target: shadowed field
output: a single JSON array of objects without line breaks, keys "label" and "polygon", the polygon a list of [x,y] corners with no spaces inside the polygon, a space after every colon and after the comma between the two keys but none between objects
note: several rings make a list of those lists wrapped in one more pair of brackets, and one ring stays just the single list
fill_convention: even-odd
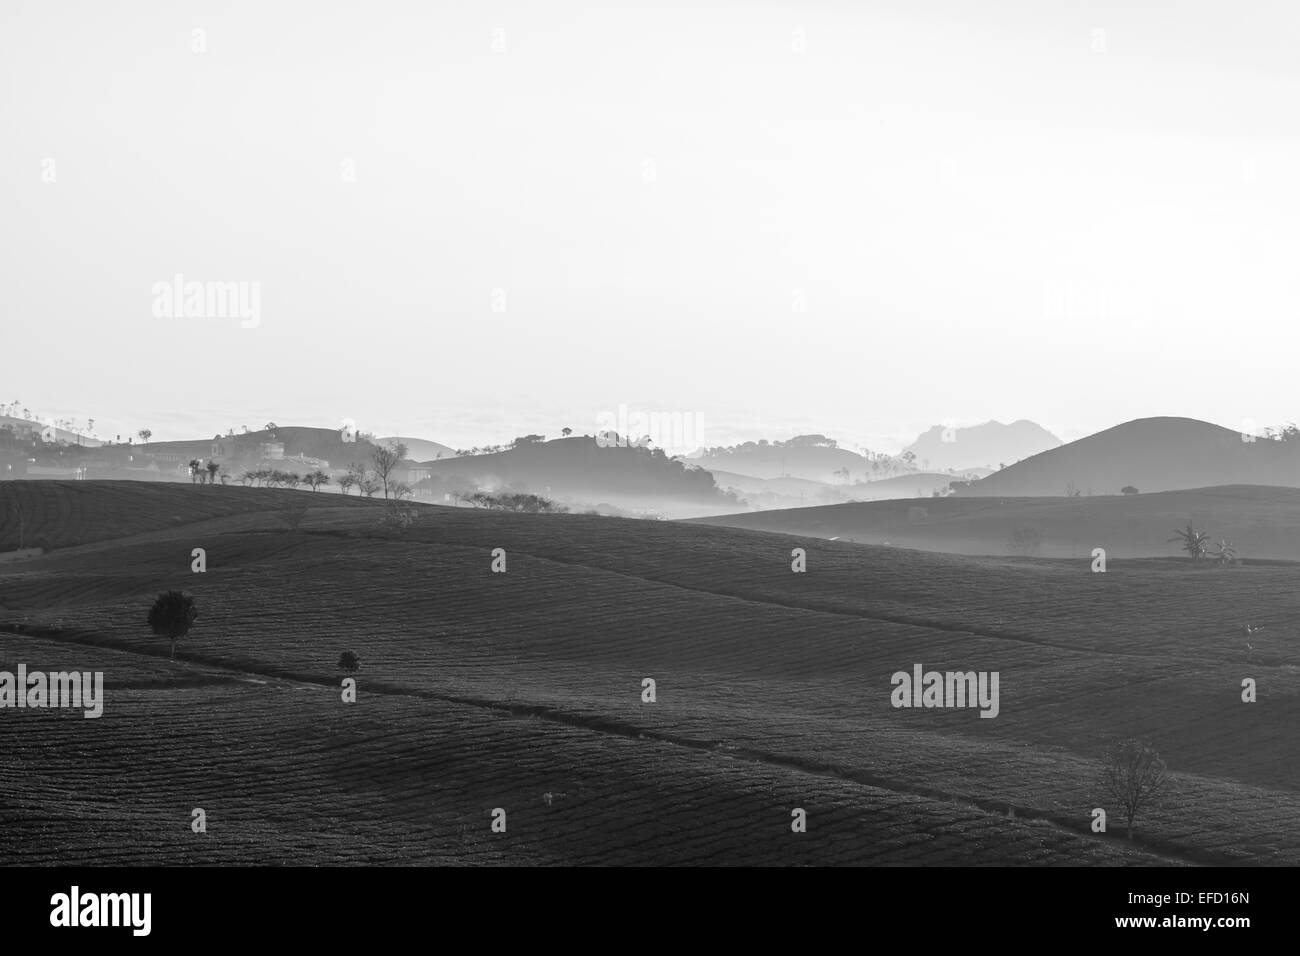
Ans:
[{"label": "shadowed field", "polygon": [[[1111,560],[1106,574],[1090,574],[1087,560],[966,558],[698,525],[573,516],[523,516],[421,506],[421,521],[402,537],[379,527],[382,503],[300,492],[83,482],[0,484],[0,499],[29,484],[65,547],[21,565],[0,566],[0,669],[103,670],[107,687],[104,717],[86,721],[79,711],[0,710],[0,859],[12,863],[135,863],[1100,864],[1300,862],[1300,690],[1298,566],[1285,564],[1197,572],[1178,560]],[[1089,833],[1090,809],[1108,804],[1097,783],[1100,751],[1117,736],[1150,737],[1175,773],[1170,794],[1142,818],[1131,845],[1114,810],[1109,835]],[[981,720],[976,710],[892,709],[890,675],[918,663],[935,670],[999,670],[1000,716]],[[174,662],[143,622],[154,595],[173,586],[196,595],[200,616]],[[342,703],[335,663],[344,649],[361,656],[357,703]],[[276,510],[295,494],[315,505],[297,532],[287,531]],[[807,548],[808,573],[791,573],[791,548]],[[1258,680],[1259,703],[1240,702],[1242,678]],[[791,833],[791,809],[807,810],[808,832]],[[494,807],[508,811],[507,833],[490,832]],[[194,807],[207,811],[208,833],[190,832]],[[190,572],[194,547],[207,550],[207,573]],[[507,573],[490,571],[492,549],[507,550]],[[657,702],[642,703],[642,679],[656,680]],[[1246,639],[1242,622],[1264,628]]]},{"label": "shadowed field", "polygon": [[1300,561],[1300,488],[1238,485],[1144,494],[1079,497],[986,497],[911,498],[765,511],[691,519],[697,523],[826,539],[837,537],[855,542],[970,555],[1025,555],[1037,557],[1084,558],[1100,546],[1111,557],[1161,557],[1179,554],[1170,537],[1189,522],[1210,535],[1213,542],[1229,539],[1243,559]]}]

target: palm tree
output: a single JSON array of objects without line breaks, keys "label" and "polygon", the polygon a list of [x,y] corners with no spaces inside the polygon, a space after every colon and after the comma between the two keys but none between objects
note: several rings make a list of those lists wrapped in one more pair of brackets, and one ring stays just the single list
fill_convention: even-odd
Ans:
[{"label": "palm tree", "polygon": [[1209,552],[1209,536],[1205,532],[1195,530],[1190,520],[1185,530],[1176,530],[1174,537],[1167,540],[1171,542],[1177,542],[1181,544],[1181,548],[1197,561],[1202,560]]}]

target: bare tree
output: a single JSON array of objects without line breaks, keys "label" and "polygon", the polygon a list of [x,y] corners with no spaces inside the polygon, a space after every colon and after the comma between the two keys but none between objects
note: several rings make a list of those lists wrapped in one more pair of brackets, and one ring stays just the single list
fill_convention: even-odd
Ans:
[{"label": "bare tree", "polygon": [[381,486],[379,482],[374,476],[367,473],[360,480],[358,484],[359,492],[364,494],[368,497],[372,497],[379,490]]},{"label": "bare tree", "polygon": [[352,486],[357,486],[359,495],[363,494],[367,475],[367,469],[364,463],[352,462],[348,465],[346,478],[339,482],[346,488]]},{"label": "bare tree", "polygon": [[328,484],[331,480],[329,476],[319,469],[318,469],[304,476],[303,480],[314,492],[319,490],[322,485]]},{"label": "bare tree", "polygon": [[389,489],[390,481],[403,459],[407,456],[408,450],[404,443],[398,442],[385,445],[376,444],[372,450],[371,457],[374,473],[382,485],[385,499],[389,498]]},{"label": "bare tree", "polygon": [[1134,737],[1116,742],[1104,756],[1102,781],[1107,795],[1118,803],[1126,818],[1128,840],[1132,840],[1135,820],[1140,811],[1158,795],[1168,782],[1167,768],[1156,751],[1148,742]]}]

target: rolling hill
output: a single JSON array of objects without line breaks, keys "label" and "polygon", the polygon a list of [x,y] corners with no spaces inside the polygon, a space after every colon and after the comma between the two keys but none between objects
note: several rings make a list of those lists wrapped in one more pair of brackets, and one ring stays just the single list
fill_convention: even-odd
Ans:
[{"label": "rolling hill", "polygon": [[[419,522],[402,536],[377,523],[382,503],[320,495],[299,530],[277,529],[273,496],[314,497],[305,492],[85,482],[75,507],[67,484],[43,489],[67,547],[19,566],[0,566],[0,668],[87,669],[105,673],[104,718],[38,708],[0,714],[21,744],[0,765],[0,856],[12,864],[522,864],[746,865],[957,864],[1089,865],[1300,862],[1300,756],[1291,730],[1300,718],[1296,567],[1257,565],[1196,574],[1174,561],[1114,561],[1108,574],[1089,574],[1086,562],[958,557],[690,524],[563,515],[535,516],[418,506]],[[1177,782],[1142,818],[1131,844],[1117,821],[1106,835],[1090,832],[1091,809],[1101,804],[1098,755],[1114,738],[1149,735]],[[1000,714],[988,721],[969,709],[894,709],[890,674],[917,664],[1001,673]],[[174,661],[142,622],[152,596],[171,586],[193,593],[201,614]],[[178,525],[102,540],[105,529],[133,532],[126,493],[187,493],[195,508],[168,497],[156,510],[181,517]],[[360,655],[357,703],[342,702],[336,660],[344,649]],[[1237,697],[1243,673],[1258,678],[1263,704],[1243,705]],[[208,834],[189,831],[191,807],[207,809]],[[808,573],[791,573],[791,547],[807,549]],[[490,832],[492,808],[508,811],[508,833]],[[206,548],[207,572],[191,573],[190,548]],[[791,833],[792,807],[808,812],[808,832]],[[490,571],[494,548],[508,552],[508,572]],[[1241,620],[1262,627],[1248,647],[1238,633]]]},{"label": "rolling hill", "polygon": [[[305,456],[327,461],[332,468],[345,468],[351,461],[368,461],[370,453],[370,445],[364,438],[346,442],[339,429],[298,426],[283,426],[270,430],[259,430],[233,436],[223,436],[218,438],[149,443],[135,446],[147,454],[180,454],[205,460],[215,457],[222,461],[235,462],[259,457],[262,444],[268,442],[282,443],[285,457]],[[213,456],[214,441],[224,442],[230,449],[226,454]]]},{"label": "rolling hill", "polygon": [[520,444],[504,452],[422,462],[431,475],[420,487],[439,493],[479,489],[523,491],[558,499],[570,498],[587,504],[608,503],[625,508],[657,508],[677,514],[699,515],[740,506],[718,488],[708,471],[688,468],[657,449],[603,446],[591,437],[573,437],[543,442]]},{"label": "rolling hill", "polygon": [[959,497],[854,503],[695,519],[698,523],[907,548],[967,555],[997,555],[1024,553],[1056,558],[1087,557],[1095,547],[1105,548],[1110,557],[1161,557],[1180,553],[1168,539],[1190,521],[1217,541],[1228,538],[1244,559],[1300,560],[1300,489],[1253,486],[1228,486],[1212,488],[1125,496],[990,499]]},{"label": "rolling hill", "polygon": [[959,490],[960,495],[991,497],[1061,496],[1070,485],[1084,494],[1117,495],[1126,485],[1148,492],[1242,484],[1300,487],[1300,441],[1244,440],[1239,432],[1194,419],[1163,417],[1140,419],[1125,423],[1021,461]]},{"label": "rolling hill", "polygon": [[[195,494],[193,484],[128,481],[23,481],[0,481],[0,553],[19,548],[20,518],[25,547],[60,548],[185,526],[220,517],[256,515],[276,523],[288,500],[275,489],[204,486],[211,494]],[[329,494],[329,505],[351,507],[364,504],[361,499]],[[304,491],[294,498],[316,508],[326,503]]]},{"label": "rolling hill", "polygon": [[930,497],[934,491],[947,491],[951,482],[958,480],[958,475],[920,472],[867,482],[833,484],[792,477],[763,479],[731,472],[712,470],[715,480],[720,488],[733,489],[743,496],[752,509],[793,508],[846,502],[894,499],[902,497]]},{"label": "rolling hill", "polygon": [[929,463],[924,466],[934,470],[976,468],[997,468],[999,464],[1016,462],[1061,445],[1060,439],[1032,421],[1022,419],[1008,424],[992,421],[980,425],[948,429],[940,425],[933,426],[903,451],[913,451],[918,462]]}]

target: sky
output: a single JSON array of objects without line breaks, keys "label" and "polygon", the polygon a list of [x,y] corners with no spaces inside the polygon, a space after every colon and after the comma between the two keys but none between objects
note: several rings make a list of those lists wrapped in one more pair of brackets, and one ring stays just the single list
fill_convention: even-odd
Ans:
[{"label": "sky", "polygon": [[[94,418],[101,438],[151,428],[156,440],[200,436],[275,421],[424,437],[461,448],[569,427],[586,434],[619,408],[686,418],[698,445],[822,432],[848,446],[894,451],[932,425],[1033,419],[1067,441],[1137,417],[1178,414],[1234,427],[1299,419],[1292,386],[1300,279],[1300,64],[1292,49],[1300,8],[1286,3],[898,2],[601,3],[257,2],[6,2],[0,6],[0,309],[0,402],[18,401],[47,418]],[[222,282],[244,296],[222,302]]]}]

